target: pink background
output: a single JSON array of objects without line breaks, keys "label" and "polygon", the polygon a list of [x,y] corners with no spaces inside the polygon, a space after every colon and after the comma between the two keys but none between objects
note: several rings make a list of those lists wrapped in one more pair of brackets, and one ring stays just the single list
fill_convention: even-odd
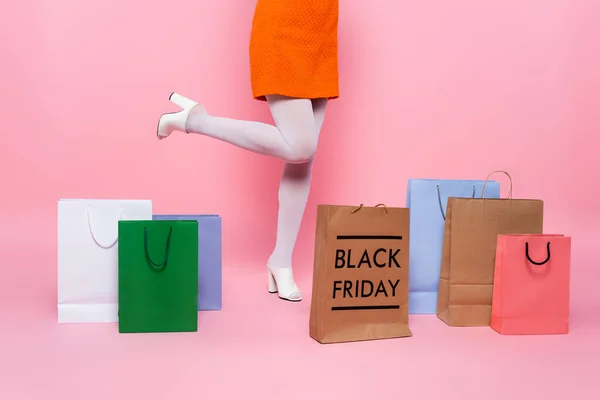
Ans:
[{"label": "pink background", "polygon": [[[0,198],[1,281],[0,286],[1,341],[0,376],[13,376],[12,385],[0,385],[0,398],[34,398],[37,391],[76,399],[98,381],[115,385],[95,394],[118,397],[141,385],[159,385],[140,393],[155,398],[225,390],[215,379],[202,388],[202,375],[243,373],[272,354],[274,364],[265,366],[279,382],[294,383],[294,374],[307,373],[302,394],[287,393],[286,400],[316,393],[310,383],[328,384],[316,371],[305,372],[321,356],[321,368],[380,353],[380,362],[389,363],[390,352],[413,355],[415,366],[395,358],[399,371],[423,378],[422,390],[437,394],[425,382],[436,355],[430,344],[503,349],[529,349],[546,374],[539,385],[562,370],[548,370],[548,360],[555,360],[558,369],[577,363],[578,388],[599,388],[589,372],[599,368],[598,342],[600,306],[598,240],[598,155],[600,116],[600,3],[593,0],[391,1],[340,0],[340,61],[341,99],[330,104],[316,162],[312,193],[296,255],[296,269],[305,297],[309,298],[316,203],[404,205],[408,177],[483,179],[490,170],[505,169],[514,177],[514,197],[544,199],[546,232],[573,236],[572,295],[572,334],[565,338],[505,339],[485,330],[447,330],[435,320],[413,317],[414,342],[394,341],[326,347],[314,345],[306,335],[309,300],[294,308],[262,298],[263,269],[275,237],[276,191],[282,164],[203,137],[178,134],[161,143],[154,138],[158,115],[172,109],[166,98],[174,90],[202,102],[215,115],[272,122],[264,104],[251,99],[247,48],[254,1],[208,0],[59,2],[46,0],[23,0],[4,5],[0,17],[2,122],[0,152],[3,194]],[[122,198],[151,198],[156,213],[220,213],[224,224],[225,311],[211,315],[199,345],[192,336],[129,336],[122,340],[111,326],[56,326],[56,201],[61,197]],[[152,373],[141,356],[156,345],[165,350],[155,359],[168,370],[165,384],[145,382],[141,373]],[[335,392],[357,395],[393,376],[391,370],[378,375],[366,372],[364,385]],[[239,326],[241,315],[258,330],[246,333],[261,343],[245,356]],[[267,377],[260,371],[240,379],[251,390],[272,399],[259,383]],[[477,390],[465,383],[478,371],[476,363],[491,363],[490,359],[471,360],[475,364],[456,390]],[[268,318],[283,309],[297,329]],[[471,365],[450,351],[445,362],[451,367]],[[281,345],[289,349],[301,362],[281,358]],[[122,376],[105,355],[123,361]],[[76,366],[99,361],[88,375]],[[542,349],[564,346],[555,359]],[[503,386],[499,376],[485,388]],[[187,371],[178,379],[173,365]],[[259,306],[270,307],[266,315],[254,309]],[[560,387],[545,387],[552,396]],[[508,188],[506,179],[500,176],[505,194]],[[76,385],[68,374],[80,374]],[[535,390],[524,380],[521,389]],[[513,362],[499,363],[510,370]],[[37,390],[27,383],[34,377]]]}]

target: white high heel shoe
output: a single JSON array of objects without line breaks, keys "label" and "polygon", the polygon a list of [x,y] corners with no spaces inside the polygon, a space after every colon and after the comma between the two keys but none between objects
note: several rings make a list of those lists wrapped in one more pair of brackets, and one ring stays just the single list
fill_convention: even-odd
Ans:
[{"label": "white high heel shoe", "polygon": [[302,296],[294,280],[292,268],[271,268],[267,266],[268,284],[268,290],[270,294],[278,293],[279,298],[293,302],[298,302],[302,300]]},{"label": "white high heel shoe", "polygon": [[199,105],[200,111],[206,113],[203,107],[196,102],[185,97],[177,93],[173,92],[168,99],[172,102],[183,109],[179,112],[163,114],[158,121],[157,130],[157,139],[163,139],[169,136],[175,130],[187,133],[185,128],[188,117],[192,109]]}]

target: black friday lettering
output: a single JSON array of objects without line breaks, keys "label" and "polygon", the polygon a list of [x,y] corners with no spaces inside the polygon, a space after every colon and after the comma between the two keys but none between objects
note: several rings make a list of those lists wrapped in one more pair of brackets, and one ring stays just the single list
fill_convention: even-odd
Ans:
[{"label": "black friday lettering", "polygon": [[[401,266],[397,258],[401,250],[400,248],[390,247],[385,248],[381,247],[371,253],[366,248],[357,255],[352,255],[352,249],[345,249],[337,248],[334,269],[379,269],[390,268],[399,269]],[[342,298],[346,299],[353,298],[387,298],[396,296],[396,291],[401,279],[381,279],[376,281],[361,279],[363,280],[333,280],[332,297],[334,299]],[[337,240],[349,240],[353,239],[362,240],[402,240],[402,236],[394,236],[338,235]],[[364,306],[332,307],[332,310],[380,309],[385,308],[399,308],[399,304],[392,306]]]}]

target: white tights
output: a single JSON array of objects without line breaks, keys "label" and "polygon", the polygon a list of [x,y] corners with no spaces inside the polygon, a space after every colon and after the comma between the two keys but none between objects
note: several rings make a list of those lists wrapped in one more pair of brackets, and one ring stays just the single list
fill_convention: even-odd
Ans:
[{"label": "white tights", "polygon": [[309,195],[312,171],[313,158],[316,152],[319,134],[324,121],[327,99],[297,99],[278,96],[267,96],[269,107],[276,126],[259,122],[238,120],[211,116],[205,113],[191,112],[186,123],[186,132],[206,135],[254,152],[279,158],[286,162],[280,183],[278,199],[279,203],[276,246],[268,261],[270,268],[292,268],[292,255]]}]

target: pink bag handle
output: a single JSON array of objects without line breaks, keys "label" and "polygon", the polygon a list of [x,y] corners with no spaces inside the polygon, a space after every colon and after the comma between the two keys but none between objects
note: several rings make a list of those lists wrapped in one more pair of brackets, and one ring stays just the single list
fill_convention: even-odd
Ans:
[{"label": "pink bag handle", "polygon": [[540,262],[535,262],[537,261],[532,260],[529,254],[529,244],[527,241],[525,244],[525,254],[528,261],[532,264],[539,266],[546,264],[550,259],[551,254],[550,249],[550,242],[547,242],[547,247],[546,245],[547,251],[547,257],[544,261]]}]

